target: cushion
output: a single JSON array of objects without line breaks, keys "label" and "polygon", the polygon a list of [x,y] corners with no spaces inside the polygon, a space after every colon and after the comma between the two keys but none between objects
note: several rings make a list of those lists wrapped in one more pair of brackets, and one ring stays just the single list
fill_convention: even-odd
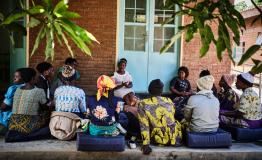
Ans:
[{"label": "cushion", "polygon": [[251,141],[262,140],[262,128],[251,128],[253,129],[247,128],[243,128],[233,127],[223,126],[223,129],[231,133],[233,139],[240,141],[249,141],[249,142]]},{"label": "cushion", "polygon": [[51,138],[51,136],[50,132],[49,127],[43,127],[28,134],[24,134],[16,131],[11,130],[10,129],[7,133],[5,137],[5,142],[20,142],[29,141],[38,140],[47,139]]},{"label": "cushion", "polygon": [[78,132],[77,135],[77,139],[76,146],[78,151],[124,151],[125,149],[125,141],[124,136],[120,135],[113,137],[95,136],[87,134],[89,133]]},{"label": "cushion", "polygon": [[187,132],[186,135],[186,143],[188,147],[195,148],[216,148],[229,147],[232,145],[231,142],[231,134],[221,129],[220,129],[216,132],[202,132],[204,133],[196,132]]}]

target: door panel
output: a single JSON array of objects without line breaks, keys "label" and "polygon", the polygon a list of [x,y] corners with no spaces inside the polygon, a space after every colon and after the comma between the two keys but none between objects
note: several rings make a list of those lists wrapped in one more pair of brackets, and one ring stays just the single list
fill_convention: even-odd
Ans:
[{"label": "door panel", "polygon": [[177,44],[173,45],[165,54],[159,54],[161,47],[173,36],[176,31],[176,26],[177,20],[171,21],[162,28],[161,23],[171,16],[175,9],[163,10],[164,0],[120,0],[120,22],[119,26],[120,30],[119,35],[119,48],[118,59],[122,58],[126,58],[128,62],[127,65],[127,71],[129,71],[133,78],[134,90],[138,93],[145,93],[151,80],[159,78],[163,81],[165,85],[164,92],[169,92],[169,82],[175,74],[177,69],[178,65],[179,52]]}]

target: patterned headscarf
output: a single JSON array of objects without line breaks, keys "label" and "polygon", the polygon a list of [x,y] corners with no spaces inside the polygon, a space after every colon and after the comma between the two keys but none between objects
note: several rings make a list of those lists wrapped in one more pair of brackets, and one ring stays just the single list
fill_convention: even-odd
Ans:
[{"label": "patterned headscarf", "polygon": [[116,87],[115,81],[111,78],[105,75],[103,75],[99,77],[97,81],[97,89],[98,87],[97,96],[97,100],[100,100],[101,97],[104,96],[108,98],[108,91]]},{"label": "patterned headscarf", "polygon": [[228,86],[231,87],[235,80],[236,75],[235,77],[235,75],[226,74],[224,75],[223,76],[223,77]]},{"label": "patterned headscarf", "polygon": [[75,80],[76,76],[76,72],[74,68],[68,65],[64,65],[62,71],[62,76],[63,80],[68,81],[70,81]]}]

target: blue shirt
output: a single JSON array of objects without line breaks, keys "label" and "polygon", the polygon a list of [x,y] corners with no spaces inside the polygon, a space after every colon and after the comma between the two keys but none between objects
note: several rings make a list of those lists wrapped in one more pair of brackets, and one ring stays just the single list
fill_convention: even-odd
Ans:
[{"label": "blue shirt", "polygon": [[12,106],[13,102],[13,100],[14,94],[17,88],[19,88],[25,84],[15,84],[11,86],[10,86],[7,91],[5,95],[5,98],[3,102],[7,105],[10,106]]},{"label": "blue shirt", "polygon": [[83,113],[86,112],[86,99],[84,91],[82,89],[72,86],[67,86],[63,85],[65,86],[61,86],[56,89],[54,94],[55,104],[56,111],[69,112]]}]

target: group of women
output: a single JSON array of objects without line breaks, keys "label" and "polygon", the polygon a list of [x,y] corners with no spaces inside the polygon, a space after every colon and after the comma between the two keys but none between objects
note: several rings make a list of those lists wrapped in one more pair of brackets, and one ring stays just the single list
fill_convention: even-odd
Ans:
[{"label": "group of women", "polygon": [[234,76],[230,75],[223,75],[219,83],[221,90],[218,94],[214,84],[214,78],[208,70],[201,71],[199,78],[196,83],[197,87],[197,92],[193,91],[187,78],[189,74],[187,67],[180,67],[178,71],[178,76],[172,79],[170,83],[170,90],[172,94],[170,98],[162,96],[164,84],[160,79],[152,80],[148,87],[150,97],[145,99],[139,100],[132,89],[132,77],[125,69],[127,64],[127,60],[123,58],[118,62],[118,69],[111,77],[104,75],[100,76],[97,80],[97,94],[93,96],[88,96],[87,101],[85,93],[82,89],[76,86],[76,80],[80,78],[80,73],[76,70],[77,64],[76,59],[68,58],[63,67],[59,68],[55,74],[53,67],[50,63],[44,62],[38,64],[36,68],[39,72],[39,76],[36,80],[36,71],[31,68],[24,68],[18,69],[15,73],[14,84],[8,89],[1,107],[0,117],[1,131],[8,129],[6,136],[6,142],[23,141],[47,138],[52,136],[62,140],[69,140],[75,137],[76,130],[81,127],[85,131],[92,135],[101,136],[114,136],[120,134],[126,134],[131,148],[135,148],[135,144],[138,138],[142,140],[142,153],[149,154],[152,150],[149,144],[180,146],[182,143],[182,133],[185,131],[202,132],[216,132],[219,125],[231,125],[241,127],[257,128],[261,126],[261,107],[259,98],[252,88],[254,81],[254,76],[250,73],[243,73],[237,76],[236,88],[243,90],[243,94],[239,98],[232,88],[234,80]]}]

